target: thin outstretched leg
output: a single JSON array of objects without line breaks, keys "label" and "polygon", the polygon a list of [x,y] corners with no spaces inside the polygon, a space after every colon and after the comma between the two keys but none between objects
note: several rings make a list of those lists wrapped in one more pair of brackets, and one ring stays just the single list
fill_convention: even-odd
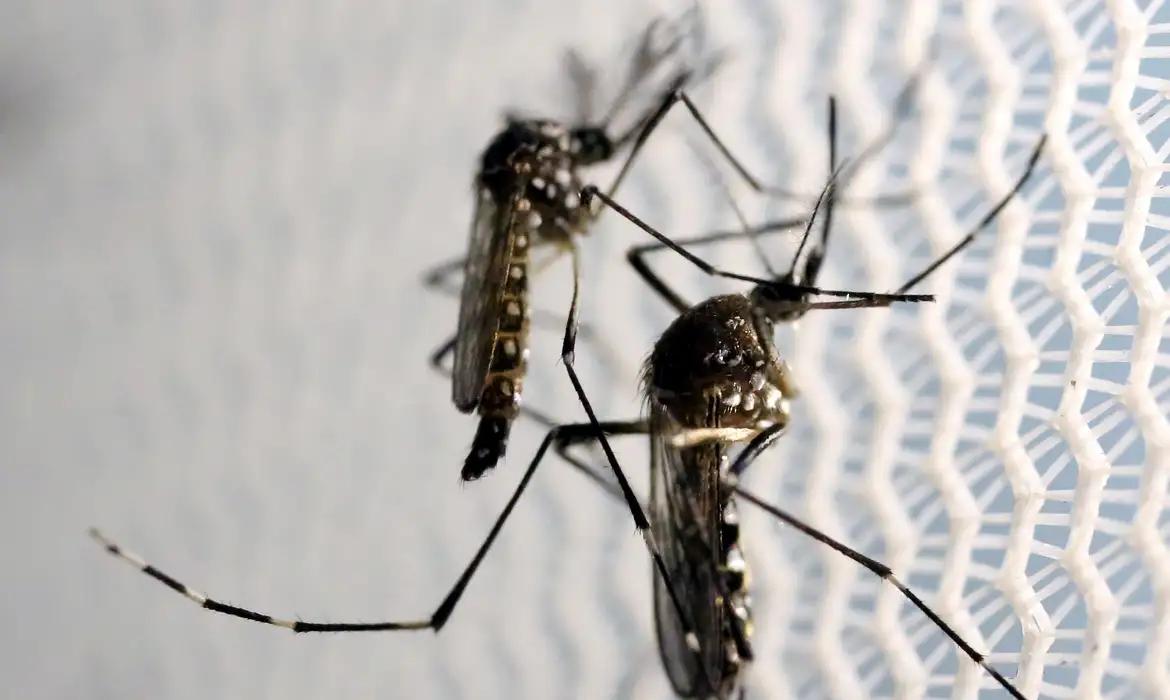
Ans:
[{"label": "thin outstretched leg", "polygon": [[1047,134],[1043,134],[1038,141],[1031,154],[1025,169],[1011,190],[994,205],[989,210],[981,219],[977,225],[957,243],[936,259],[923,270],[911,278],[898,289],[899,292],[904,292],[914,287],[974,241],[979,232],[991,224],[1002,210],[1021,190],[1031,176],[1038,162],[1047,140]]},{"label": "thin outstretched leg", "polygon": [[451,367],[447,366],[446,360],[453,352],[459,336],[453,335],[436,349],[429,358],[429,362],[432,367],[443,376],[450,377],[453,371]]},{"label": "thin outstretched leg", "polygon": [[289,629],[295,632],[364,632],[432,629],[437,633],[445,624],[546,454],[550,445],[560,442],[570,444],[595,436],[596,424],[592,423],[560,425],[549,430],[523,475],[516,489],[474,556],[440,604],[428,618],[412,620],[371,622],[311,622],[275,617],[269,614],[220,602],[201,593],[151,565],[137,555],[124,549],[94,528],[89,533],[111,554],[128,563],[207,610],[247,620]]},{"label": "thin outstretched leg", "polygon": [[991,675],[1014,699],[1025,700],[1023,694],[1000,672],[988,663],[985,656],[976,650],[968,643],[915,593],[897,578],[889,567],[853,549],[777,507],[766,502],[739,486],[734,486],[733,490],[739,496],[807,536],[829,547],[860,564],[872,573],[893,586],[939,628],[967,656]]},{"label": "thin outstretched leg", "polygon": [[[634,139],[631,150],[611,185],[606,191],[609,196],[613,196],[630,169],[634,160],[650,136],[673,107],[681,102],[709,140],[740,178],[754,191],[760,194],[787,199],[808,199],[808,197],[783,188],[764,185],[726,145],[684,90],[678,89],[667,93],[658,108],[643,122]],[[866,162],[892,140],[904,116],[909,112],[919,76],[916,72],[900,93],[897,99],[894,119],[885,133],[862,151],[862,155],[847,172],[843,180],[847,180]],[[867,205],[905,205],[913,199],[914,193],[897,193],[892,195],[880,195],[874,198],[840,198],[843,203]],[[628,134],[619,139],[619,144],[630,138]]]},{"label": "thin outstretched leg", "polygon": [[462,273],[466,265],[466,256],[455,258],[441,262],[428,269],[423,276],[423,282],[424,286],[450,296],[458,297],[461,291],[458,285],[453,285],[449,283],[452,278]]},{"label": "thin outstretched leg", "polygon": [[875,575],[893,585],[899,592],[925,615],[966,655],[985,670],[1006,690],[1016,699],[1025,700],[1020,691],[997,670],[988,663],[984,655],[976,650],[967,642],[917,595],[897,578],[889,567],[844,544],[779,508],[766,502],[738,485],[738,479],[764,451],[782,435],[784,426],[773,426],[758,434],[738,456],[727,472],[732,476],[726,486],[739,496],[812,539],[825,545],[860,564]]},{"label": "thin outstretched leg", "polygon": [[598,419],[575,369],[576,326],[578,322],[579,308],[580,267],[578,250],[572,247],[574,267],[573,290],[561,355],[565,368],[578,399],[587,415],[633,518],[635,524],[685,630],[688,644],[694,653],[699,653],[698,640],[691,617],[682,604],[675,585],[672,581],[649,521],[614,453],[605,434],[604,426]]}]

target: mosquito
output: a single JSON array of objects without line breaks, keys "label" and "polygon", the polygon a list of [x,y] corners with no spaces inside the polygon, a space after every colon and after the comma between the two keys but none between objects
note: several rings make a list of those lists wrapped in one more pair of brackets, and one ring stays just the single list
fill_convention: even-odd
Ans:
[{"label": "mosquito", "polygon": [[[462,480],[477,480],[496,465],[505,452],[512,423],[519,413],[528,357],[530,249],[541,246],[572,254],[574,279],[579,275],[579,257],[574,239],[584,235],[597,216],[581,205],[582,169],[609,161],[628,148],[625,160],[607,191],[615,192],[627,174],[649,131],[645,128],[660,109],[661,95],[669,95],[713,70],[716,60],[675,61],[689,37],[697,55],[702,53],[701,23],[695,8],[670,24],[656,19],[641,33],[625,82],[611,106],[600,119],[591,118],[595,75],[575,53],[569,52],[569,71],[579,96],[577,123],[568,124],[553,120],[512,116],[483,152],[474,185],[475,205],[466,257],[439,266],[426,276],[428,285],[441,288],[447,275],[463,271],[457,332],[432,355],[431,363],[445,373],[446,356],[452,355],[452,401],[462,413],[479,413],[479,424],[461,471]],[[670,75],[651,108],[620,133],[614,133],[614,121],[665,65]],[[550,425],[538,412],[527,411]]]},{"label": "mosquito", "polygon": [[[746,588],[747,568],[739,542],[737,496],[854,561],[893,586],[1015,699],[1024,695],[887,567],[749,492],[738,484],[745,471],[785,432],[790,417],[790,399],[797,394],[795,378],[773,343],[775,325],[799,320],[808,310],[884,306],[896,301],[931,301],[930,297],[906,294],[973,241],[1030,179],[1047,139],[1041,136],[1015,186],[960,241],[889,295],[819,289],[815,284],[828,246],[835,182],[844,168],[835,165],[836,104],[829,100],[830,168],[833,174],[817,202],[788,271],[771,281],[719,270],[676,244],[605,194],[589,187],[582,193],[586,200],[596,198],[658,241],[631,249],[629,260],[643,280],[680,314],[657,341],[643,369],[642,379],[649,417],[629,422],[598,422],[582,397],[615,476],[622,474],[604,435],[648,434],[651,445],[649,524],[666,573],[654,578],[655,619],[660,653],[670,683],[679,697],[732,697],[752,656],[750,597]],[[750,292],[717,296],[692,306],[641,260],[644,253],[668,247],[709,274],[755,283]],[[820,240],[809,245],[814,220],[823,206]],[[605,481],[598,471],[578,462],[596,481]],[[835,301],[815,301],[824,296],[846,297]],[[740,447],[733,461],[728,451]]]}]

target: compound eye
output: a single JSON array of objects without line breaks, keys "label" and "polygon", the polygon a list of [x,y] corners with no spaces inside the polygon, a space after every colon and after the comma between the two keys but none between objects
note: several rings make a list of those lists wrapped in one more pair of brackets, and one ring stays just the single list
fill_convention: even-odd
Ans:
[{"label": "compound eye", "polygon": [[770,301],[795,301],[799,299],[801,295],[799,291],[792,289],[789,285],[793,284],[791,275],[786,275],[776,280],[775,284],[762,285],[763,298]]},{"label": "compound eye", "polygon": [[582,162],[593,163],[606,160],[613,155],[613,146],[608,136],[603,129],[594,127],[576,129],[573,135],[574,139],[579,145],[578,154]]}]

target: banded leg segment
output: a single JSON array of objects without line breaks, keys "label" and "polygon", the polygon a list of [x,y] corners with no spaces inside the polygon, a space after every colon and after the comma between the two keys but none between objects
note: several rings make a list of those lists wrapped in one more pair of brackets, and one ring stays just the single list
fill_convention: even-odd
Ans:
[{"label": "banded leg segment", "polygon": [[91,529],[90,534],[108,552],[205,609],[246,620],[289,629],[295,632],[367,632],[433,629],[437,633],[445,624],[546,454],[550,446],[557,442],[574,443],[596,435],[593,423],[559,425],[548,431],[523,475],[517,487],[474,556],[443,600],[429,618],[417,620],[339,623],[309,622],[276,617],[266,613],[220,602],[188,586],[172,576],[151,565],[138,555],[123,548],[96,529]]},{"label": "banded leg segment", "polygon": [[90,528],[89,533],[107,552],[131,565],[205,609],[251,621],[282,627],[297,632],[320,631],[374,631],[427,629],[432,625],[427,620],[396,622],[347,624],[319,623],[308,623],[282,618],[217,601],[183,583],[148,563],[138,555],[123,548],[95,528]]},{"label": "banded leg segment", "polygon": [[982,668],[1016,700],[1025,700],[1021,692],[1000,672],[988,663],[984,654],[976,650],[914,592],[897,578],[888,566],[850,547],[785,511],[767,502],[738,485],[738,477],[784,432],[781,426],[774,426],[758,434],[737,457],[729,469],[731,477],[726,486],[736,494],[802,534],[836,551],[861,565],[877,577],[889,583],[917,608],[969,658]]}]

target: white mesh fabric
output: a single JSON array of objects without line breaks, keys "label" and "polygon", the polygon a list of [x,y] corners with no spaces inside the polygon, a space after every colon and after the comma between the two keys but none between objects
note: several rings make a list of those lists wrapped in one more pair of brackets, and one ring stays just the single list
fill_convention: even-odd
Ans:
[{"label": "white mesh fabric", "polygon": [[[482,539],[541,435],[521,423],[505,464],[489,479],[461,489],[456,474],[474,426],[449,406],[447,385],[425,368],[425,356],[452,329],[455,302],[421,292],[420,272],[465,245],[472,163],[507,107],[568,114],[558,59],[566,45],[615,70],[622,47],[660,8],[620,3],[491,7],[486,3],[107,3],[9,3],[0,8],[0,360],[8,378],[0,402],[0,539],[6,552],[0,661],[9,691],[19,697],[668,697],[653,642],[649,565],[624,511],[557,462],[543,467],[443,634],[301,636],[208,614],[100,553],[83,534],[94,523],[190,585],[237,604],[315,620],[414,618],[432,610]],[[926,63],[915,109],[892,145],[850,183],[850,197],[916,188],[909,208],[839,208],[825,285],[879,290],[894,288],[966,231],[1014,180],[1043,130],[1051,140],[1033,182],[973,246],[922,285],[939,303],[880,311],[819,312],[779,336],[802,388],[791,433],[748,472],[747,486],[889,565],[1031,697],[1170,697],[1170,515],[1170,340],[1170,201],[1167,196],[1170,12],[1161,2],[919,2],[742,2],[705,5],[714,40],[731,58],[695,98],[730,145],[765,180],[814,193],[826,177],[825,96],[840,98],[842,155],[854,155],[883,130],[903,81]],[[1001,693],[913,608],[851,563],[743,507],[755,596],[757,661],[747,677],[748,697],[1000,697]],[[609,214],[586,243],[584,318],[606,341],[577,350],[584,380],[603,416],[628,417],[637,412],[636,366],[671,316],[621,262],[638,232]],[[687,145],[699,133],[679,111],[650,145],[620,199],[671,235],[694,235],[734,221],[710,173]],[[557,333],[537,330],[527,401],[569,421],[583,418],[556,357]],[[541,308],[564,313],[567,266],[557,265],[535,283]],[[658,261],[694,300],[724,289],[666,255]],[[645,488],[645,444],[627,438],[618,451],[640,490]],[[760,269],[748,248],[705,250],[725,268]],[[766,206],[735,189],[752,216],[798,212],[796,204]],[[765,243],[778,265],[792,242],[782,237]]]}]

